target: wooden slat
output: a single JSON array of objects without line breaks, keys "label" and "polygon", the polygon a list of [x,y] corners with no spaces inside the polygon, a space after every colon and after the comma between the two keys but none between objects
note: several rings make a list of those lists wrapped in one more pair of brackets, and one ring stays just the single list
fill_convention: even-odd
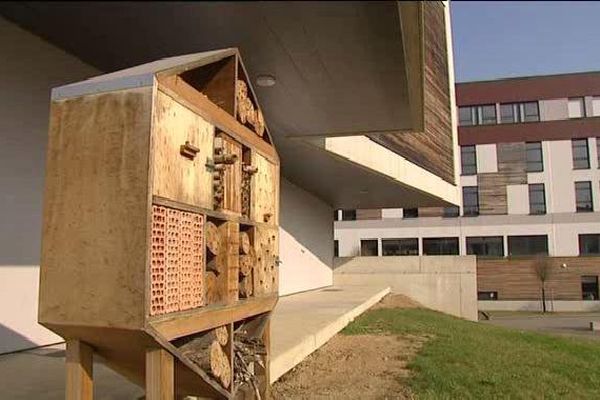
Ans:
[{"label": "wooden slat", "polygon": [[278,225],[278,193],[279,189],[278,182],[278,166],[259,154],[253,152],[252,157],[252,165],[257,168],[257,172],[253,175],[251,183],[251,212],[250,218],[255,221],[267,223],[271,225]]},{"label": "wooden slat", "polygon": [[234,304],[225,306],[209,306],[189,312],[177,313],[164,318],[157,318],[149,321],[150,325],[164,338],[169,341],[185,336],[210,329],[259,314],[261,314],[272,310],[277,302],[278,296],[273,295],[269,296],[252,298],[247,300],[240,301]]},{"label": "wooden slat", "polygon": [[236,214],[241,214],[241,196],[242,174],[242,146],[226,134],[222,134],[218,135],[223,139],[223,150],[224,154],[237,156],[237,160],[232,164],[226,166],[223,176],[224,184],[224,189],[223,208]]},{"label": "wooden slat", "polygon": [[378,220],[382,218],[382,214],[381,209],[357,209],[356,212],[356,220]]},{"label": "wooden slat", "polygon": [[66,400],[93,400],[93,349],[87,344],[75,339],[71,339],[66,341]]},{"label": "wooden slat", "polygon": [[174,382],[174,360],[172,355],[168,352],[162,349],[154,349],[146,351],[146,400],[173,400],[175,395]]},{"label": "wooden slat", "polygon": [[247,146],[254,148],[264,156],[274,163],[279,163],[279,158],[274,148],[249,129],[240,124],[234,117],[223,110],[213,103],[205,96],[193,88],[177,76],[170,76],[166,77],[157,77],[159,89],[165,92],[184,104],[207,121],[220,129]]}]

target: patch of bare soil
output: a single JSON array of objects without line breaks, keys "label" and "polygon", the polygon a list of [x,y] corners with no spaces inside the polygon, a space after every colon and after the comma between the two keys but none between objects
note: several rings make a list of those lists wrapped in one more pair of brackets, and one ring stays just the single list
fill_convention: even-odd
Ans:
[{"label": "patch of bare soil", "polygon": [[398,294],[389,294],[383,298],[380,302],[374,305],[371,309],[378,309],[401,308],[424,308],[421,304],[417,302],[406,296]]},{"label": "patch of bare soil", "polygon": [[273,385],[272,390],[273,400],[292,399],[413,399],[410,390],[403,383],[409,375],[407,364],[421,348],[426,339],[417,336],[369,335],[337,335]]}]

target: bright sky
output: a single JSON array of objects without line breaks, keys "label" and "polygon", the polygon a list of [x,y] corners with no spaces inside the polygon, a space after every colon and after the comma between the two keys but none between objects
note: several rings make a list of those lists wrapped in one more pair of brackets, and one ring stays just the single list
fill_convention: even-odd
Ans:
[{"label": "bright sky", "polygon": [[455,72],[457,82],[520,76],[600,70],[600,2],[556,2],[550,1],[528,2],[492,2],[451,1]]}]

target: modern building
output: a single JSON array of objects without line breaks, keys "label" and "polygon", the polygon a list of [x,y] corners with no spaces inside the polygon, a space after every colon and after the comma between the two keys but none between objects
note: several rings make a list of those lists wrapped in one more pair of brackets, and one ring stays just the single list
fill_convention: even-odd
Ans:
[{"label": "modern building", "polygon": [[5,2],[0,5],[0,47],[4,52],[0,70],[0,321],[0,353],[56,342],[62,339],[37,324],[37,313],[42,200],[51,88],[168,57],[233,47],[240,50],[281,159],[280,210],[280,295],[285,295],[333,285],[333,209],[446,206],[459,203],[457,138],[448,2],[324,2],[304,3],[284,2],[108,3],[75,3]]},{"label": "modern building", "polygon": [[336,250],[337,256],[444,255],[476,255],[480,308],[518,307],[539,308],[540,283],[533,269],[537,254],[549,254],[553,266],[547,292],[554,309],[599,307],[600,239],[600,71],[546,76],[523,77],[456,84],[459,123],[462,205],[458,207],[436,207],[372,210],[337,210],[335,226]]}]

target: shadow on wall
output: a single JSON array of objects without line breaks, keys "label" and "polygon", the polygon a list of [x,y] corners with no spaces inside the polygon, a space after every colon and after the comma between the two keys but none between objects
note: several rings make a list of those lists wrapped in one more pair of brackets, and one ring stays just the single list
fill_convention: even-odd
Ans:
[{"label": "shadow on wall", "polygon": [[333,208],[322,201],[299,188],[284,179],[281,179],[280,218],[280,227],[284,230],[328,267],[333,269]]},{"label": "shadow on wall", "polygon": [[39,345],[31,341],[26,337],[11,329],[0,323],[0,355],[4,353],[11,352],[17,349],[24,349],[33,348]]}]

